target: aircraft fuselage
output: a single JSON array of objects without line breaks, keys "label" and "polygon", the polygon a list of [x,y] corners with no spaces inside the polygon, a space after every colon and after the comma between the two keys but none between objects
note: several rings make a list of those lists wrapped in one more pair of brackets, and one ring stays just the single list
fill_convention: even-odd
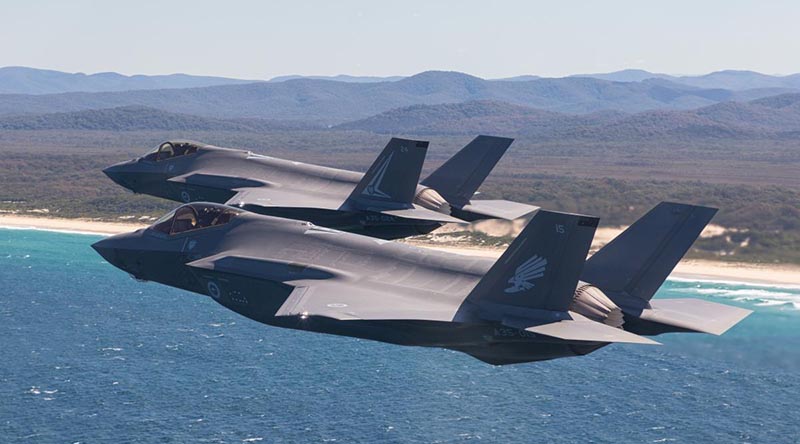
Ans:
[{"label": "aircraft fuselage", "polygon": [[[271,258],[284,253],[287,261],[302,262],[302,266],[336,267],[344,273],[362,271],[370,266],[376,269],[375,281],[364,285],[380,285],[380,280],[412,278],[427,282],[441,282],[453,291],[445,296],[462,301],[490,265],[490,261],[435,252],[419,254],[403,245],[392,245],[405,258],[384,270],[385,278],[376,270],[387,267],[382,258],[370,250],[370,245],[380,241],[364,237],[337,252],[335,240],[324,249],[307,248],[299,255],[292,254],[293,246],[301,236],[318,237],[324,241],[336,232],[323,230],[309,235],[304,233],[312,226],[304,222],[289,221],[285,224],[259,227],[252,223],[208,228],[176,235],[170,235],[149,229],[112,237],[99,242],[93,246],[108,262],[126,271],[137,279],[155,282],[208,296],[221,305],[246,317],[270,326],[360,338],[395,344],[445,348],[464,352],[489,363],[502,364],[543,360],[586,354],[606,344],[598,343],[572,343],[506,326],[500,323],[479,320],[467,322],[412,320],[341,320],[319,316],[275,316],[295,288],[284,283],[212,270],[200,270],[186,265],[194,261],[249,244],[242,252],[249,257],[256,257],[259,251],[270,251]],[[253,242],[252,230],[260,232],[257,242]],[[421,294],[428,290],[419,288]]]}]

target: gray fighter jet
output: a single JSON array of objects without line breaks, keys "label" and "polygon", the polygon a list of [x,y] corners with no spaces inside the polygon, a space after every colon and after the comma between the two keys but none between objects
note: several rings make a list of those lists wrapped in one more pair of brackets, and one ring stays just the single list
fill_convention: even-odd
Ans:
[{"label": "gray fighter jet", "polygon": [[428,233],[446,223],[461,223],[488,218],[514,219],[531,214],[538,207],[502,200],[474,200],[473,195],[514,139],[479,136],[424,180],[418,183],[429,142],[393,138],[365,174],[257,155],[247,151],[222,148],[190,141],[165,142],[154,151],[140,158],[114,165],[103,171],[116,183],[133,191],[183,202],[208,201],[227,204],[262,214],[309,221],[317,225],[389,239]]},{"label": "gray fighter jet", "polygon": [[307,222],[254,214],[233,207],[205,202],[183,205],[148,228],[98,241],[92,247],[110,263],[142,280],[149,280],[210,296],[220,304],[251,319],[274,326],[363,338],[396,344],[446,348],[460,351],[493,365],[527,362],[586,354],[612,343],[656,344],[644,336],[670,332],[705,332],[719,335],[748,315],[748,310],[695,299],[650,299],[714,214],[715,209],[671,203],[659,205],[586,261],[598,218],[540,210],[497,261],[436,251],[317,226]]}]

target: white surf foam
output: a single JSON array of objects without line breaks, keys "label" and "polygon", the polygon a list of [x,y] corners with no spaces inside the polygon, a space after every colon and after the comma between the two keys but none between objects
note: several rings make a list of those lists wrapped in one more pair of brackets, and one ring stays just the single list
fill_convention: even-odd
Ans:
[{"label": "white surf foam", "polygon": [[776,288],[794,290],[800,290],[800,284],[787,284],[755,283],[746,281],[742,281],[719,279],[688,278],[682,277],[673,277],[671,276],[666,280],[675,282],[704,283],[743,286],[753,287]]},{"label": "white surf foam", "polygon": [[800,292],[794,292],[786,288],[769,288],[749,286],[744,288],[707,288],[697,287],[673,289],[672,291],[683,293],[704,295],[712,297],[729,299],[740,302],[750,302],[757,306],[790,306],[795,309],[800,309]]}]

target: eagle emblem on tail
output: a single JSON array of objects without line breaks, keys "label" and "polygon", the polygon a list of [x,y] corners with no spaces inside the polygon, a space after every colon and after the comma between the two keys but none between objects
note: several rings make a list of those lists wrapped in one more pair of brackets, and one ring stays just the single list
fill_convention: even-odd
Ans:
[{"label": "eagle emblem on tail", "polygon": [[515,273],[512,277],[508,279],[509,287],[504,290],[505,293],[515,293],[533,288],[535,285],[532,281],[542,277],[545,272],[547,264],[546,258],[539,257],[538,255],[534,255],[516,268]]}]

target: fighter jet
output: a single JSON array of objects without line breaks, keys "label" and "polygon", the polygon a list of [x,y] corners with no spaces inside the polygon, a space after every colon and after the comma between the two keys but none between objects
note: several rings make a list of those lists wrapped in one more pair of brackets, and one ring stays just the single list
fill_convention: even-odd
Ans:
[{"label": "fighter jet", "polygon": [[531,214],[538,207],[502,200],[475,200],[473,195],[514,139],[479,136],[420,183],[419,179],[429,142],[393,138],[365,174],[258,155],[248,151],[223,148],[190,141],[165,142],[152,152],[142,157],[108,167],[104,172],[116,183],[135,192],[184,202],[205,201],[224,203],[258,213],[313,222],[317,225],[365,234],[386,239],[392,239],[428,233],[446,223],[461,223],[488,218],[514,219]]},{"label": "fighter jet", "polygon": [[644,336],[672,332],[703,332],[720,335],[749,314],[748,310],[695,299],[650,299],[716,211],[710,208],[663,202],[588,260],[586,258],[599,218],[540,210],[497,261],[432,250],[317,226],[312,223],[256,214],[233,207],[210,203],[193,203],[182,206],[145,229],[100,240],[92,247],[110,263],[138,279],[153,281],[205,295],[239,314],[267,325],[375,340],[394,344],[444,348],[460,351],[495,366],[588,354],[611,343],[657,344]]}]

